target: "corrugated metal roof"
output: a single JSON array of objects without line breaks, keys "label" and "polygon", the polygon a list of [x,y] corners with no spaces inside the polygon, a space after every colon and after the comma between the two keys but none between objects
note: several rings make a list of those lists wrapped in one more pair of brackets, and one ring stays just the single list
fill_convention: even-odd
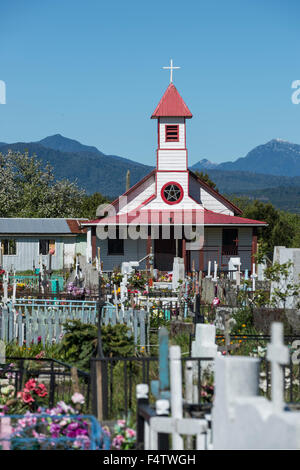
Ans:
[{"label": "corrugated metal roof", "polygon": [[15,234],[72,234],[72,231],[67,221],[71,219],[53,218],[0,218],[0,233],[10,234],[14,235]]},{"label": "corrugated metal roof", "polygon": [[168,87],[155,110],[151,117],[151,118],[168,117],[179,117],[192,118],[192,114],[183,100],[173,83],[170,83]]}]

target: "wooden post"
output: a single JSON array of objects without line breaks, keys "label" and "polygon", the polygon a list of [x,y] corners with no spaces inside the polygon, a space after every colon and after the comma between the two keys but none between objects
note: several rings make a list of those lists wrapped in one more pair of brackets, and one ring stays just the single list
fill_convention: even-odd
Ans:
[{"label": "wooden post", "polygon": [[127,170],[126,177],[126,193],[130,188],[130,170]]},{"label": "wooden post", "polygon": [[186,273],[187,271],[187,267],[188,269],[187,263],[187,259],[186,244],[186,240],[184,239],[182,239],[182,257],[184,261],[185,271]]},{"label": "wooden post", "polygon": [[[149,255],[151,252],[152,248],[152,243],[151,234],[148,234],[147,243],[147,255]],[[146,264],[146,268],[149,273],[150,270],[150,265],[149,256],[148,256],[147,261]]]},{"label": "wooden post", "polygon": [[257,252],[257,232],[255,228],[253,228],[252,242],[251,251],[251,265],[255,264],[256,263],[255,256]]},{"label": "wooden post", "polygon": [[202,271],[204,271],[204,253],[203,249],[200,249],[199,252],[199,272]]},{"label": "wooden post", "polygon": [[94,227],[92,227],[92,237],[91,235],[92,243],[92,258],[93,260],[96,256],[96,228]]}]

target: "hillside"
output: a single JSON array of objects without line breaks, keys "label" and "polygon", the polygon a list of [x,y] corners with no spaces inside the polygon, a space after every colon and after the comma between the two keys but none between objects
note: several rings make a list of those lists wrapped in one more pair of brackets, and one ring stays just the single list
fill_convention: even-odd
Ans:
[{"label": "hillside", "polygon": [[[279,171],[283,163],[290,168],[300,164],[300,146],[276,140],[274,140],[266,144],[255,148],[242,159],[217,165],[204,159],[191,167],[193,171],[197,169],[206,172],[215,183],[220,192],[227,194],[244,195],[270,201],[279,208],[299,212],[300,170],[298,175],[290,176],[268,174],[267,170]],[[0,151],[5,154],[9,149],[22,152],[27,151],[31,154],[36,154],[44,163],[48,162],[54,167],[55,175],[58,179],[65,177],[72,181],[77,180],[78,184],[86,190],[89,195],[98,191],[112,199],[125,191],[126,170],[130,169],[130,181],[132,186],[152,170],[151,166],[141,164],[126,158],[114,155],[106,155],[95,147],[86,145],[58,134],[45,138],[37,142],[26,143],[22,142],[9,144],[0,143]],[[279,162],[268,167],[263,163],[264,158],[268,161],[272,158]],[[228,169],[234,167],[248,167],[248,171]],[[253,162],[261,162],[262,168],[257,165]],[[283,148],[287,153],[283,156]],[[267,173],[261,173],[263,168]],[[252,172],[254,167],[257,172]]]},{"label": "hillside", "polygon": [[[151,171],[152,167],[135,162],[128,159],[112,155],[105,155],[93,147],[85,146],[70,139],[63,141],[59,139],[46,138],[39,142],[6,144],[0,146],[0,151],[5,154],[9,149],[22,152],[27,151],[31,154],[36,154],[44,163],[49,162],[54,168],[54,173],[57,178],[61,178],[66,177],[72,181],[77,180],[78,184],[82,187],[90,194],[97,191],[109,197],[113,197],[125,191],[125,183],[127,170],[130,170],[130,177],[131,185],[133,185]],[[57,147],[52,149],[50,146]],[[64,151],[58,149],[65,149]]]}]

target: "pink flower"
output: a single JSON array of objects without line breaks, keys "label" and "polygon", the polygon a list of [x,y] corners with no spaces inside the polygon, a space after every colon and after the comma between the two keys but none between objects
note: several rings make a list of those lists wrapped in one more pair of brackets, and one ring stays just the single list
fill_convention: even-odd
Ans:
[{"label": "pink flower", "polygon": [[33,379],[31,379],[26,382],[28,383],[25,383],[24,391],[30,391],[35,389],[36,387],[36,381]]},{"label": "pink flower", "polygon": [[131,438],[135,437],[136,433],[133,429],[129,428],[127,428],[126,431],[126,436],[130,438]]},{"label": "pink flower", "polygon": [[25,388],[23,392],[21,392],[21,394],[23,402],[28,404],[33,402],[35,401],[31,394],[29,393],[31,392],[25,391]]},{"label": "pink flower", "polygon": [[46,397],[44,396],[48,395],[47,389],[46,389],[45,385],[41,383],[40,385],[39,383],[35,390],[35,393],[40,397]]},{"label": "pink flower", "polygon": [[74,404],[84,404],[85,400],[84,396],[81,394],[77,392],[73,394],[71,398]]}]

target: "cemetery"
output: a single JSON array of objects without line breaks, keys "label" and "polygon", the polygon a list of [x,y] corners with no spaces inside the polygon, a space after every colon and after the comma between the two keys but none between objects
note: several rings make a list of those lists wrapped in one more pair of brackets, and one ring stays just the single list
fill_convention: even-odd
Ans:
[{"label": "cemetery", "polygon": [[264,222],[241,217],[242,211],[187,168],[186,121],[193,116],[171,81],[151,118],[157,120],[158,142],[156,169],[116,200],[96,220],[50,219],[0,219],[1,240],[0,261],[1,275],[0,336],[0,449],[5,450],[35,449],[146,450],[295,449],[300,448],[300,249],[275,246],[272,259],[260,250],[257,234],[268,226]]}]

